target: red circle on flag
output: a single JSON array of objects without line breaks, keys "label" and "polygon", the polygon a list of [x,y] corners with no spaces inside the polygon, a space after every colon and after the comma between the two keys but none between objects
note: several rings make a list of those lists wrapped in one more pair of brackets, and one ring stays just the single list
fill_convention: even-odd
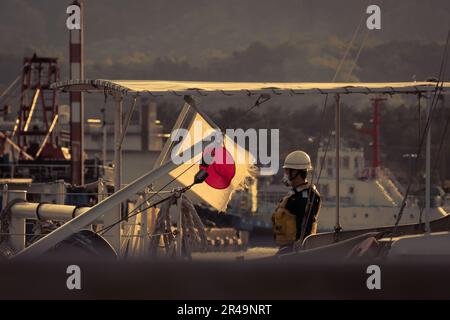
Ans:
[{"label": "red circle on flag", "polygon": [[235,163],[233,158],[231,154],[223,147],[215,148],[205,149],[203,153],[203,160],[205,155],[205,154],[210,155],[210,158],[212,158],[211,164],[208,165],[204,163],[200,164],[200,168],[204,170],[209,174],[205,181],[210,187],[217,189],[225,189],[230,185],[232,180],[235,175],[236,171]]}]

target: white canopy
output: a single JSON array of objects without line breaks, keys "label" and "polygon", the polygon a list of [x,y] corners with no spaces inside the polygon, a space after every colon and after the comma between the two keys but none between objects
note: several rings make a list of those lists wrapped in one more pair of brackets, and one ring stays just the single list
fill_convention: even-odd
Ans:
[{"label": "white canopy", "polygon": [[[351,83],[316,83],[294,82],[217,82],[185,81],[145,80],[110,80],[100,79],[90,80],[87,79],[83,80],[69,80],[53,83],[50,87],[65,91],[74,91],[101,92],[106,90],[121,93],[125,95],[137,95],[148,94],[156,96],[171,95],[201,95],[218,94],[227,95],[282,94],[292,95],[303,94],[346,94],[350,93],[369,94],[377,93],[380,94],[414,94],[432,92],[439,88],[442,83],[430,82],[379,82],[363,83],[359,82]],[[442,85],[442,93],[446,93],[450,92],[450,82],[444,82]]]}]

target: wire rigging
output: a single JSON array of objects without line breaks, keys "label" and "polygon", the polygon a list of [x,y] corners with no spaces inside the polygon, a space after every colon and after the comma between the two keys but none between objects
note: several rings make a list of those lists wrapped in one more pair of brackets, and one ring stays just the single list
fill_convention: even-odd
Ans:
[{"label": "wire rigging", "polygon": [[[413,170],[416,171],[417,169],[419,159],[422,152],[423,147],[424,143],[429,131],[432,117],[438,101],[438,99],[443,89],[444,80],[445,74],[445,68],[447,64],[448,54],[448,50],[450,42],[450,29],[449,29],[443,55],[441,62],[438,78],[435,88],[432,100],[430,106],[429,112],[424,130],[418,149],[417,156],[414,161]],[[410,175],[408,185],[404,196],[402,202],[394,227],[392,235],[396,233],[398,228],[399,223],[403,214],[407,199],[409,195],[411,189],[412,183],[412,175]],[[428,95],[428,99],[430,98]]]},{"label": "wire rigging", "polygon": [[[332,135],[332,133],[330,130],[328,137],[323,156],[321,162],[319,171],[315,184],[314,181],[316,171],[313,172],[311,179],[311,187],[308,193],[308,199],[306,207],[307,208],[306,223],[303,224],[301,232],[300,242],[303,241],[303,236],[307,226],[307,223],[310,217],[312,211],[313,205],[315,198],[315,192],[311,200],[312,185],[318,185],[320,180],[323,168],[330,144]],[[360,29],[365,16],[363,14],[360,20],[344,53],[332,79],[332,82],[335,82],[341,70],[341,68],[348,55],[353,44],[358,35]],[[319,138],[317,142],[316,149],[318,150],[321,144],[324,132],[324,125],[323,125],[327,108],[328,98],[329,94],[326,94],[321,114]],[[348,75],[348,79],[352,74],[355,66],[361,52],[364,46],[367,34],[363,41],[353,62],[352,67]]]},{"label": "wire rigging", "polygon": [[22,76],[22,71],[24,67],[22,67],[18,75],[13,81],[0,95],[0,101],[18,82]]},{"label": "wire rigging", "polygon": [[170,199],[173,195],[163,198],[159,201],[142,209],[142,206],[156,196],[160,196],[159,193],[184,174],[194,166],[198,162],[195,162],[188,167],[188,168],[184,170],[175,177],[173,178],[163,186],[156,192],[151,195],[140,204],[137,206],[128,214],[112,224],[108,226],[104,227],[96,232],[98,234],[101,232],[106,233],[119,223],[132,217],[152,207],[154,207]]}]

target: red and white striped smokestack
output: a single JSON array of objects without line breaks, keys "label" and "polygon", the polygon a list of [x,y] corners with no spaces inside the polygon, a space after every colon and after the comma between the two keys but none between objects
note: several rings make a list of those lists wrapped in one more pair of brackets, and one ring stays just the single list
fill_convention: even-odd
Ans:
[{"label": "red and white striped smokestack", "polygon": [[[83,156],[84,150],[84,104],[83,93],[79,92],[70,92],[70,112],[71,150],[71,166],[72,184],[75,184],[79,185],[84,184],[84,160]],[[84,5],[83,0],[75,0],[71,4],[80,7],[80,28],[70,30],[70,52],[69,56],[70,68],[70,79],[84,79],[84,58],[83,54],[84,40],[84,17],[83,13],[84,9]]]}]

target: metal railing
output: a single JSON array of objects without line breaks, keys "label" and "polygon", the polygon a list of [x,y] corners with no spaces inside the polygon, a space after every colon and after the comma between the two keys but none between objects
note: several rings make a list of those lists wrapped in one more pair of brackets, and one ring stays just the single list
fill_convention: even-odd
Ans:
[{"label": "metal railing", "polygon": [[[0,163],[0,178],[31,178],[35,182],[49,182],[57,180],[64,180],[69,181],[71,177],[71,168],[70,164],[13,164],[15,163],[4,164]],[[90,182],[98,180],[101,176],[104,180],[112,181],[113,173],[114,172],[113,167],[101,165],[85,165],[85,179]]]}]

